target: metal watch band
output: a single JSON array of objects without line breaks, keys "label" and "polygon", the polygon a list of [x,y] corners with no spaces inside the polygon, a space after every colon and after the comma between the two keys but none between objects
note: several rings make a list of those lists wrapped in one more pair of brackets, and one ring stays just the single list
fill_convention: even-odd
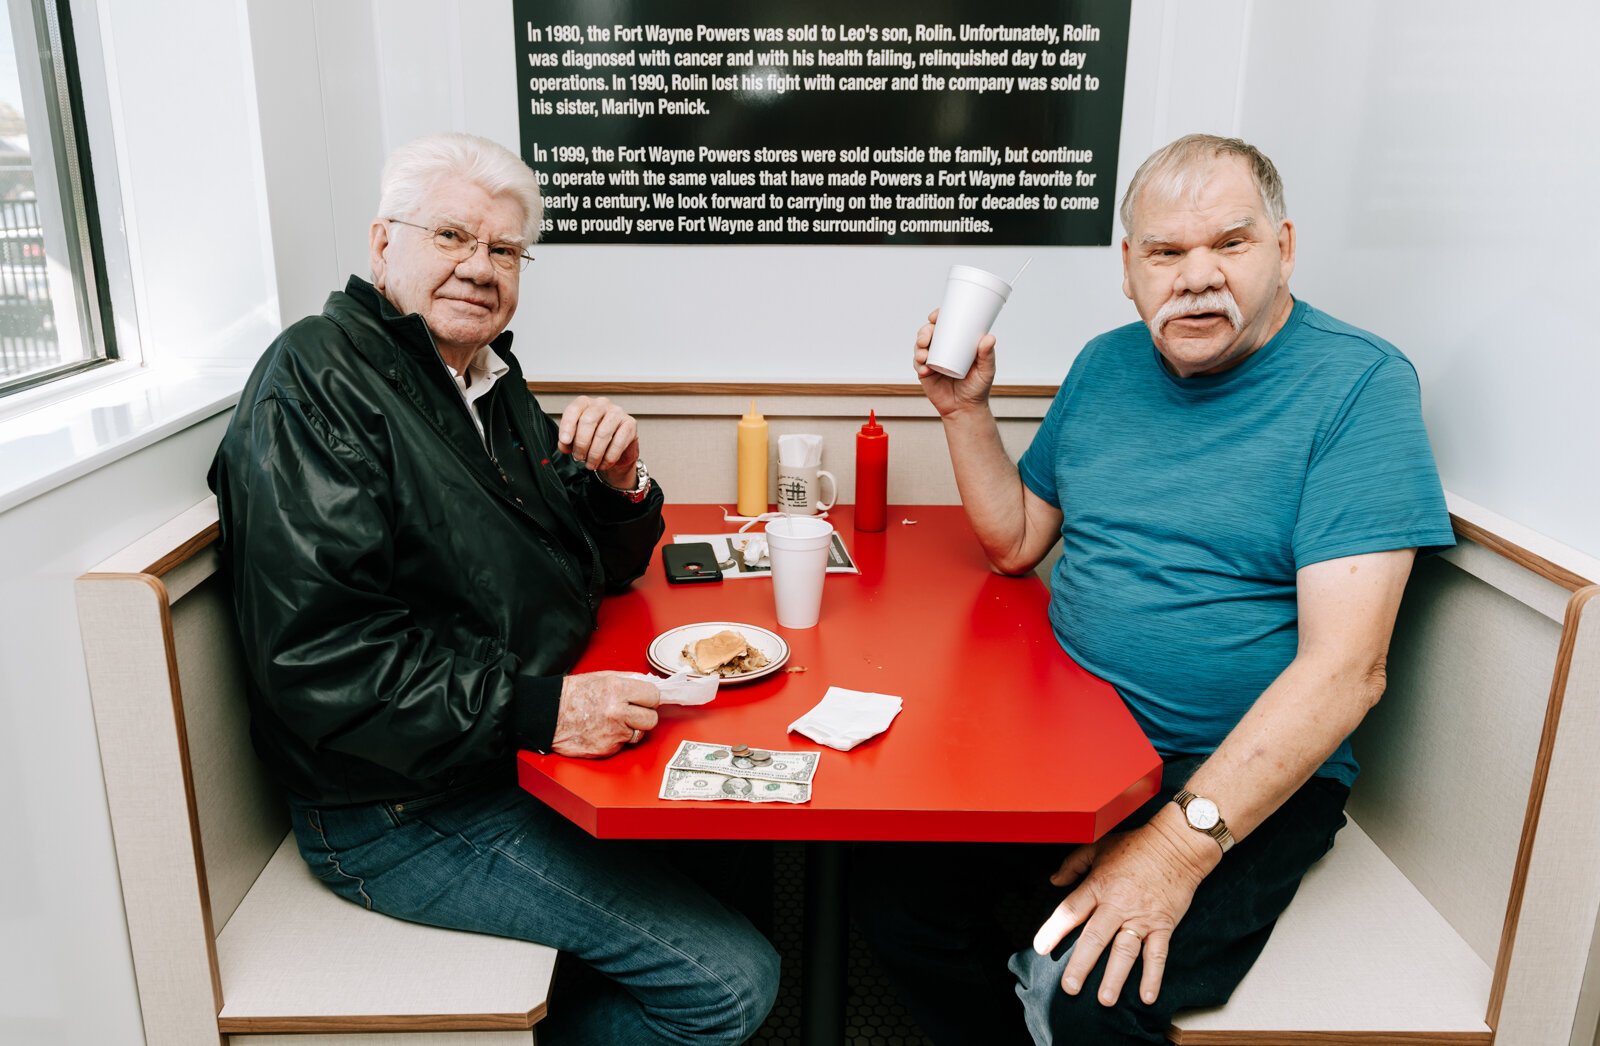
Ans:
[{"label": "metal watch band", "polygon": [[1209,828],[1199,828],[1187,819],[1189,803],[1193,800],[1201,797],[1187,789],[1182,789],[1174,796],[1173,800],[1185,814],[1185,821],[1191,829],[1207,835],[1217,842],[1224,854],[1232,848],[1235,842],[1225,821],[1221,816],[1219,810],[1217,823]]},{"label": "metal watch band", "polygon": [[603,477],[596,473],[596,477],[605,486],[628,498],[635,503],[642,502],[647,495],[651,484],[651,479],[647,468],[642,460],[637,460],[635,464],[636,472],[636,482],[633,488],[629,489],[619,488],[607,482]]}]

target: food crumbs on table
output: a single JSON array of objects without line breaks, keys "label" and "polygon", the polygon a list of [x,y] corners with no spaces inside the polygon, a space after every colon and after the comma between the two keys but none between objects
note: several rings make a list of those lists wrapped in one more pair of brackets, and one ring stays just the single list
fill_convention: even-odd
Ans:
[{"label": "food crumbs on table", "polygon": [[920,521],[916,520],[907,518],[903,518],[901,522],[903,526],[904,525],[915,525]]},{"label": "food crumbs on table", "polygon": [[783,669],[783,673],[802,673],[807,671],[806,666],[791,666]]}]

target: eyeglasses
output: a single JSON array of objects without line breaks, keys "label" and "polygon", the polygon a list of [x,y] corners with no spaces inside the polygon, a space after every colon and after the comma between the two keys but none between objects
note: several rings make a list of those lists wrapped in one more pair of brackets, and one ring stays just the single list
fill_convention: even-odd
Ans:
[{"label": "eyeglasses", "polygon": [[504,241],[489,242],[480,240],[463,229],[449,225],[430,227],[392,218],[384,220],[430,233],[433,245],[442,254],[454,261],[461,262],[473,256],[480,244],[486,247],[489,259],[497,269],[507,273],[525,269],[534,258],[517,244]]}]

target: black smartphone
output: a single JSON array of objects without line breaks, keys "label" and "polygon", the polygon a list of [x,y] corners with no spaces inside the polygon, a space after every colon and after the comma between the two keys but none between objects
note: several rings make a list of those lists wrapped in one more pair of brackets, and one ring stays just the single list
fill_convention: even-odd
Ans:
[{"label": "black smartphone", "polygon": [[662,561],[668,583],[682,583],[712,581],[719,581],[723,578],[712,547],[708,542],[686,542],[665,545],[662,550]]}]

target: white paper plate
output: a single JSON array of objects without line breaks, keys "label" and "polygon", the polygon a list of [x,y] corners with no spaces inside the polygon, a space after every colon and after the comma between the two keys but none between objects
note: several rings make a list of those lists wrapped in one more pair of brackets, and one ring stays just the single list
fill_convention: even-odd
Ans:
[{"label": "white paper plate", "polygon": [[784,639],[772,631],[746,623],[721,621],[690,624],[671,629],[655,637],[647,647],[647,659],[653,668],[668,676],[683,670],[692,670],[681,658],[683,648],[687,645],[725,630],[732,630],[742,634],[748,644],[762,651],[768,657],[768,665],[753,672],[721,678],[721,686],[741,684],[765,677],[780,669],[790,656],[789,646]]}]

